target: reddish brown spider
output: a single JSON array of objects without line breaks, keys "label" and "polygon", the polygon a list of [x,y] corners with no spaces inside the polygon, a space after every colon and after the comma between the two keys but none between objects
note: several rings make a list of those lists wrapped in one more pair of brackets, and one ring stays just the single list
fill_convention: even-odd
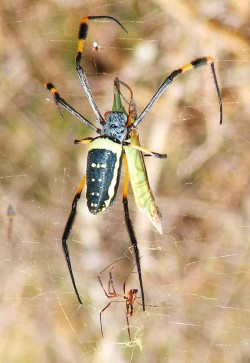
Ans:
[{"label": "reddish brown spider", "polygon": [[[130,290],[126,292],[126,283],[135,265],[136,264],[133,265],[128,274],[123,284],[123,292],[121,293],[117,293],[115,289],[112,275],[112,271],[114,268],[116,262],[120,261],[121,260],[117,260],[103,269],[97,276],[101,286],[107,298],[115,298],[120,297],[124,299],[124,300],[117,300],[109,302],[101,311],[100,314],[100,321],[101,331],[102,337],[104,337],[102,323],[102,314],[112,303],[117,302],[121,303],[125,300],[127,325],[128,333],[131,342],[130,326],[128,317],[132,317],[133,313],[133,305],[136,301],[139,305],[143,305],[136,299],[140,298],[137,296],[138,290],[139,289],[130,289]],[[109,268],[110,267],[111,267],[109,273],[108,291],[105,289],[100,277],[103,272]]]}]

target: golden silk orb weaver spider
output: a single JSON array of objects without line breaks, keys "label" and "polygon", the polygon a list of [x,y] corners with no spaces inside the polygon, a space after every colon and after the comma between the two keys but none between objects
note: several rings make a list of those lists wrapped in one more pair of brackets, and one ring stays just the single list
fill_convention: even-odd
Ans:
[{"label": "golden silk orb weaver spider", "polygon": [[[107,211],[114,203],[120,179],[122,162],[124,160],[125,172],[123,191],[123,202],[126,224],[131,243],[133,247],[139,280],[140,286],[143,310],[145,310],[145,302],[141,271],[139,250],[135,233],[129,214],[128,201],[128,184],[131,183],[137,206],[146,213],[157,230],[161,233],[160,213],[150,188],[143,158],[143,154],[150,155],[161,158],[166,158],[166,154],[156,153],[145,148],[140,145],[137,128],[154,104],[178,75],[204,65],[210,65],[220,106],[220,125],[222,121],[222,103],[213,60],[211,57],[201,57],[173,71],[163,82],[141,113],[137,117],[137,110],[131,89],[123,82],[116,78],[114,84],[114,99],[112,110],[107,112],[102,115],[94,99],[87,77],[81,64],[83,50],[88,30],[88,22],[94,20],[103,20],[112,21],[127,33],[123,25],[116,18],[109,16],[88,16],[82,18],[79,29],[76,62],[76,71],[91,107],[101,127],[97,127],[77,111],[60,96],[55,86],[51,82],[46,82],[45,86],[53,95],[61,116],[60,105],[87,126],[96,132],[97,136],[74,141],[78,144],[88,144],[87,168],[86,173],[81,182],[74,197],[70,214],[65,227],[62,239],[62,245],[74,289],[80,305],[82,302],[74,278],[67,241],[76,217],[78,203],[83,189],[86,183],[86,198],[89,211],[94,214],[98,214]],[[120,91],[120,84],[131,91],[131,96],[128,113],[122,105],[122,95]]]}]

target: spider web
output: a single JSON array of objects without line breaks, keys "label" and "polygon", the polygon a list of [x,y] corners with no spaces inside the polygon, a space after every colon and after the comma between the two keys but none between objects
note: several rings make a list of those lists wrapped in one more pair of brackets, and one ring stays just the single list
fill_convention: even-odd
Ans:
[{"label": "spider web", "polygon": [[[80,361],[103,362],[114,360],[118,362],[247,362],[249,358],[249,231],[250,202],[248,177],[249,163],[249,57],[248,24],[249,3],[230,0],[204,1],[172,1],[167,4],[161,0],[143,2],[121,1],[66,2],[58,0],[45,2],[2,2],[0,8],[2,23],[1,109],[1,172],[0,176],[2,253],[1,266],[2,287],[1,320],[1,361],[16,362],[76,362]],[[134,260],[124,220],[120,189],[115,205],[103,216],[92,216],[86,208],[84,194],[79,205],[78,216],[69,240],[69,247],[76,283],[83,300],[83,306],[79,307],[74,293],[61,247],[61,237],[74,195],[86,168],[86,148],[73,145],[73,140],[94,134],[67,113],[61,120],[51,97],[43,86],[44,81],[52,81],[66,100],[94,123],[94,115],[84,95],[74,68],[79,21],[82,16],[103,14],[117,17],[128,30],[128,36],[113,24],[92,22],[83,55],[83,63],[97,103],[102,113],[110,109],[113,99],[112,89],[114,77],[118,76],[132,88],[141,112],[166,76],[173,70],[200,56],[214,56],[224,104],[224,124],[219,127],[219,109],[209,66],[180,76],[160,99],[140,126],[141,145],[157,152],[168,153],[167,161],[145,158],[151,186],[162,214],[163,236],[159,235],[136,207],[130,190],[129,206],[140,248],[143,279],[147,305],[145,313],[136,303],[130,323],[132,342],[128,339],[124,303],[112,304],[103,314],[104,339],[100,333],[99,312],[108,302],[97,280],[97,274],[114,260],[125,258],[114,267],[114,283],[117,291],[122,293],[123,283]],[[137,273],[131,273],[126,288],[138,288]],[[108,269],[102,278],[106,287],[108,281]],[[15,212],[7,212],[10,203]]]}]

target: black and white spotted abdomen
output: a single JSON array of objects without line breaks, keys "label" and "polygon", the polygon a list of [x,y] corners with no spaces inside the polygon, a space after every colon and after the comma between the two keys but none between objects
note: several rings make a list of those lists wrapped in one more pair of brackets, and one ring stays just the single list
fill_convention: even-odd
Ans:
[{"label": "black and white spotted abdomen", "polygon": [[98,137],[89,144],[87,161],[86,184],[86,196],[88,208],[91,213],[96,214],[106,211],[113,203],[118,189],[122,158],[122,146],[120,143],[116,142],[109,138],[105,137]]}]

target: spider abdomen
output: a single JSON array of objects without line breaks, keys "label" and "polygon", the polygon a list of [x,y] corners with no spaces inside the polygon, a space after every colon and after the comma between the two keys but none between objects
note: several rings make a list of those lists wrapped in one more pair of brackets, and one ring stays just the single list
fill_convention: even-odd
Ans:
[{"label": "spider abdomen", "polygon": [[121,166],[122,156],[122,144],[104,136],[96,138],[89,144],[87,161],[86,184],[86,193],[87,205],[90,212],[94,214],[102,213],[109,209],[114,202],[119,184]]}]

